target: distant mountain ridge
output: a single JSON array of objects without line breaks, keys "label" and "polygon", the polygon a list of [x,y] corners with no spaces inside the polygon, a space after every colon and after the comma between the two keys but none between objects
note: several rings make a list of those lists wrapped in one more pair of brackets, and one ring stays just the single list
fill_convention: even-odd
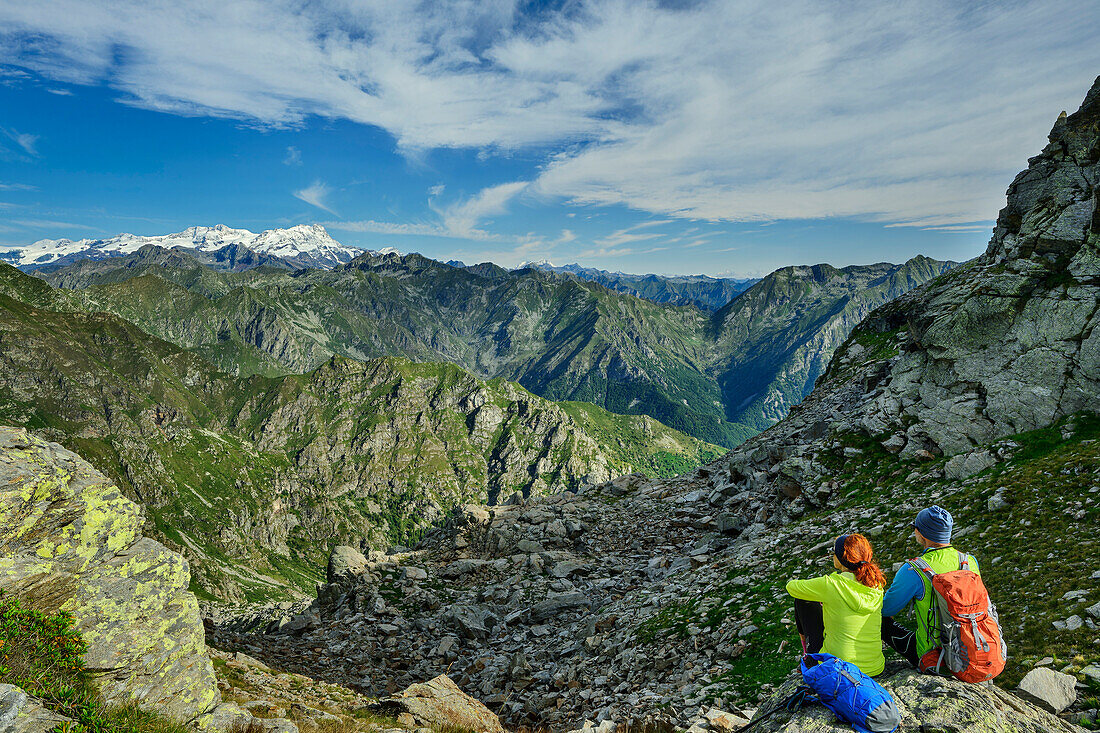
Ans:
[{"label": "distant mountain ridge", "polygon": [[174,234],[143,236],[124,233],[107,239],[54,240],[44,239],[22,248],[0,252],[0,258],[28,272],[48,266],[64,266],[83,259],[96,260],[133,254],[145,246],[153,245],[167,249],[183,249],[210,266],[220,269],[239,269],[266,264],[296,269],[315,268],[328,269],[350,261],[364,250],[339,244],[321,225],[300,225],[282,229],[268,229],[257,234],[248,230],[217,226],[193,226]]},{"label": "distant mountain ridge", "polygon": [[761,278],[717,278],[705,275],[679,275],[671,276],[648,274],[643,275],[608,271],[579,265],[575,263],[562,266],[555,266],[548,262],[529,262],[520,267],[573,275],[588,281],[596,282],[610,289],[660,303],[679,305],[693,305],[705,311],[714,312],[726,305],[736,296],[758,282]]},{"label": "distant mountain ridge", "polygon": [[74,291],[80,309],[115,313],[163,339],[193,350],[229,373],[279,375],[311,371],[334,355],[363,360],[383,356],[456,363],[481,379],[507,378],[548,399],[590,402],[620,414],[644,414],[705,441],[730,448],[770,425],[806,394],[836,346],[868,310],[943,272],[952,265],[921,257],[899,265],[882,264],[838,269],[827,266],[785,268],[758,282],[717,313],[630,296],[572,274],[531,268],[511,271],[489,263],[470,266],[443,263],[419,254],[364,252],[350,262],[330,270],[291,271],[260,267],[241,272],[214,271],[184,251],[147,247],[129,255],[35,272],[51,284]]}]

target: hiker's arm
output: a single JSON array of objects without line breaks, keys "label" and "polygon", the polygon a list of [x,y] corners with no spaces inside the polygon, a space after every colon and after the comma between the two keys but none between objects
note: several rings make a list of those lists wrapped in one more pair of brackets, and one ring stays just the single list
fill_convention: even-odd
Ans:
[{"label": "hiker's arm", "polygon": [[891,617],[903,610],[912,600],[922,593],[923,589],[922,581],[915,571],[908,565],[904,565],[896,574],[891,585],[884,595],[882,610],[882,616]]},{"label": "hiker's arm", "polygon": [[797,599],[811,601],[822,601],[825,599],[827,582],[827,576],[820,576],[822,577],[804,580],[797,580],[793,579],[787,582],[786,587],[786,591],[793,597]]}]

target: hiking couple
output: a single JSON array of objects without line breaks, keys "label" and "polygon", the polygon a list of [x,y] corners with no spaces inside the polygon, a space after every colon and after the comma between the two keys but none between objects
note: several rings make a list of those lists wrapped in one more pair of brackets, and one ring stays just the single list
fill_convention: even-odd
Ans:
[{"label": "hiking couple", "polygon": [[[805,654],[823,652],[852,663],[869,676],[879,675],[885,667],[883,642],[922,672],[951,674],[965,681],[989,680],[1003,669],[1004,649],[996,614],[981,583],[976,559],[951,547],[952,517],[944,508],[934,506],[921,510],[912,524],[916,540],[924,549],[920,557],[903,565],[889,586],[874,558],[870,542],[860,534],[841,535],[833,543],[832,558],[836,573],[808,580],[789,580],[785,589],[795,600],[795,620]],[[915,609],[916,629],[910,629],[896,623],[893,617],[912,603]]]}]

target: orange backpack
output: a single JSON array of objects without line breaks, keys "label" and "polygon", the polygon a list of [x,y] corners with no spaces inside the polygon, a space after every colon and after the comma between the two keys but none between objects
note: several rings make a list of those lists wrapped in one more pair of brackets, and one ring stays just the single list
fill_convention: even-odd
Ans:
[{"label": "orange backpack", "polygon": [[928,577],[934,595],[930,609],[929,629],[938,632],[939,646],[926,653],[920,661],[921,672],[949,673],[963,682],[978,682],[993,679],[1004,669],[1007,652],[996,609],[979,575],[969,569],[967,554],[959,553],[960,569],[936,574],[925,560],[918,558],[907,562],[917,571]]}]

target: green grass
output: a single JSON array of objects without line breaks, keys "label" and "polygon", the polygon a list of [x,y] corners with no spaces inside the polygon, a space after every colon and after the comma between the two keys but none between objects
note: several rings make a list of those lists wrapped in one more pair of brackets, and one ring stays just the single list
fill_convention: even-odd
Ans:
[{"label": "green grass", "polygon": [[84,667],[82,656],[86,646],[78,631],[74,630],[71,616],[64,612],[46,613],[24,607],[19,600],[0,591],[0,681],[18,686],[30,695],[41,699],[47,708],[76,722],[62,726],[61,733],[186,733],[186,726],[163,716],[141,710],[134,705],[113,705],[105,703],[94,684],[92,676]]}]

